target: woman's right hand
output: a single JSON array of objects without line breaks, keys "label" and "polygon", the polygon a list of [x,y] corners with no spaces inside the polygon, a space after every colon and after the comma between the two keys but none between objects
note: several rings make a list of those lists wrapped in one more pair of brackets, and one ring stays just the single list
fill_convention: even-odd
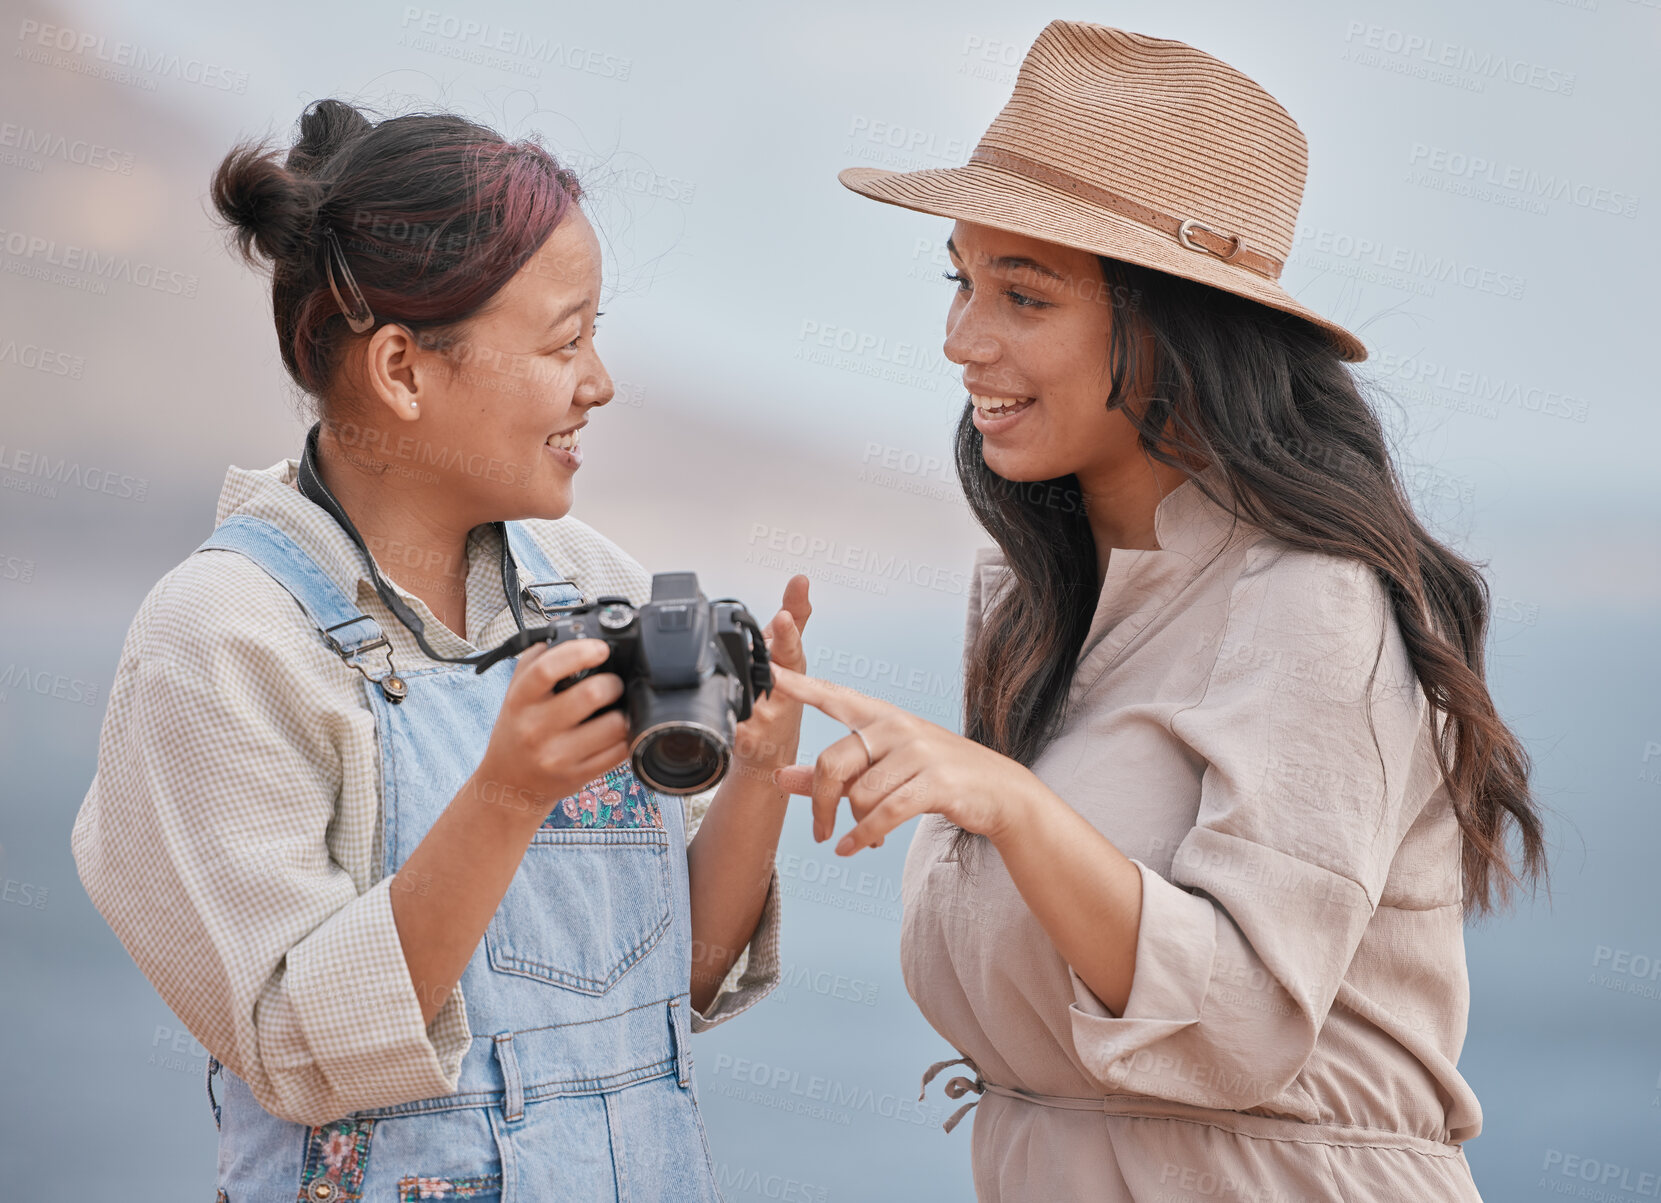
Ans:
[{"label": "woman's right hand", "polygon": [[610,646],[602,639],[581,639],[558,644],[538,642],[520,655],[480,765],[473,778],[483,799],[537,815],[538,824],[559,801],[629,758],[627,719],[619,709],[595,716],[595,711],[622,696],[623,682],[616,673],[597,673],[556,694],[553,687],[559,680],[606,662]]}]

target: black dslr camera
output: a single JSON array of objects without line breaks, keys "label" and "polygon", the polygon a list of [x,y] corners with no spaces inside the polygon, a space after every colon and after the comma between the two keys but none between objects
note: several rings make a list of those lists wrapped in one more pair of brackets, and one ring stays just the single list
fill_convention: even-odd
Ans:
[{"label": "black dslr camera", "polygon": [[523,630],[479,659],[477,673],[541,640],[553,644],[584,638],[603,638],[612,650],[605,663],[563,679],[554,686],[558,693],[593,673],[615,672],[624,680],[624,695],[598,712],[621,709],[627,716],[634,775],[654,790],[679,796],[698,792],[721,780],[730,765],[736,724],[750,718],[756,696],[770,692],[773,682],[765,639],[753,616],[733,598],[707,602],[699,589],[695,572],[654,574],[650,602],[637,609],[625,597],[607,596],[562,612],[550,625]]}]

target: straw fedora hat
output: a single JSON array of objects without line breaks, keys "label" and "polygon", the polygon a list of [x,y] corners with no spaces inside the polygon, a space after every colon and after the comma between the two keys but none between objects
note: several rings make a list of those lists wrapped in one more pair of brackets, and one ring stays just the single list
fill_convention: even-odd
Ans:
[{"label": "straw fedora hat", "polygon": [[1327,335],[1345,361],[1359,362],[1368,355],[1360,338],[1301,304],[1277,283],[1292,243],[1307,170],[1307,143],[1295,120],[1260,85],[1221,60],[1184,43],[1088,23],[1054,20],[1042,30],[1020,66],[1013,93],[962,167],[905,171],[850,166],[837,175],[845,187],[879,201],[1001,229],[1145,266],[1233,293],[1307,320]]}]

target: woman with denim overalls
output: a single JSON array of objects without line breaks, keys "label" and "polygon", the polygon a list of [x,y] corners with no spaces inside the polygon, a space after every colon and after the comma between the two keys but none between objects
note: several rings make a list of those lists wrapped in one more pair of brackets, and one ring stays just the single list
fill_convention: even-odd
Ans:
[{"label": "woman with denim overalls", "polygon": [[[776,978],[776,895],[771,863],[788,797],[770,774],[795,760],[801,704],[759,697],[694,842],[686,839],[682,798],[649,789],[630,772],[626,722],[616,674],[598,673],[556,694],[555,683],[607,659],[603,640],[541,643],[484,673],[427,641],[465,645],[482,572],[466,572],[487,532],[500,538],[503,610],[473,638],[539,626],[549,612],[641,580],[639,566],[616,554],[609,575],[554,559],[555,523],[571,506],[578,430],[614,390],[592,343],[601,259],[573,177],[535,143],[512,143],[458,116],[416,115],[372,123],[351,106],[328,99],[308,107],[286,160],[254,144],[233,150],[212,180],[217,212],[272,263],[275,318],[284,364],[322,412],[283,481],[316,508],[238,468],[268,500],[223,516],[191,561],[248,559],[289,593],[317,653],[263,668],[296,695],[351,686],[374,715],[373,755],[341,758],[339,799],[380,779],[374,874],[389,894],[398,947],[433,1042],[466,1019],[449,1093],[412,1097],[371,1053],[297,1066],[295,1049],[230,1039],[249,1027],[239,999],[193,1003],[218,984],[155,965],[193,955],[160,891],[143,888],[144,857],[176,840],[117,836],[166,827],[130,780],[174,756],[187,774],[191,740],[151,714],[140,734],[115,713],[142,693],[143,654],[124,656],[100,750],[100,775],[76,825],[75,853],[90,894],[166,999],[211,1051],[207,1082],[219,1133],[218,1198],[229,1203],[718,1199],[686,1044],[696,1018],[708,1027],[739,954],[755,941],[741,986],[759,998]],[[376,1006],[357,1007],[353,981],[315,982],[298,952],[284,958],[302,1050],[375,1028]],[[765,635],[774,661],[801,669],[808,581],[795,577]],[[242,825],[282,823],[281,781],[259,808],[196,791],[235,815],[212,834],[233,866]],[[184,899],[229,890],[219,864],[170,865]],[[172,627],[155,590],[128,640]],[[447,570],[397,573],[409,594],[384,581],[376,562],[449,566]],[[235,915],[236,925],[284,923],[280,908],[263,902]],[[249,729],[233,691],[219,712],[232,741]],[[259,1093],[236,1068],[263,1082],[315,1080],[304,1101],[269,1084]],[[334,843],[285,850],[300,863],[334,855]],[[386,610],[350,595],[359,567]],[[318,1110],[337,1097],[378,1102],[340,1115]],[[324,555],[346,535],[363,560]],[[412,634],[424,658],[394,666]],[[266,1024],[279,1004],[256,985]],[[337,813],[329,837],[356,820]]]}]

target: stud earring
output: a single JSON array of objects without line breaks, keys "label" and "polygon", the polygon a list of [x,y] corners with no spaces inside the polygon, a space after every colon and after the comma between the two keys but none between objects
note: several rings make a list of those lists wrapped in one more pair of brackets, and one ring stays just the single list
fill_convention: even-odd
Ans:
[{"label": "stud earring", "polygon": [[418,408],[418,402],[411,401],[410,405],[410,409],[413,414]]}]

